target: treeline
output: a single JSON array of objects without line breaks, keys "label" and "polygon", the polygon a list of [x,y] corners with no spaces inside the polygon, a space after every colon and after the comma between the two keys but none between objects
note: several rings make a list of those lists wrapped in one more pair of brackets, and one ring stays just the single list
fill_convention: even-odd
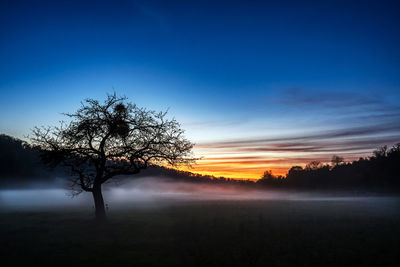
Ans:
[{"label": "treeline", "polygon": [[[67,177],[69,171],[64,171],[61,167],[51,168],[42,163],[40,156],[41,152],[39,148],[30,146],[29,144],[21,140],[4,134],[0,134],[0,187],[16,186],[38,182],[50,182],[57,178]],[[181,181],[201,183],[215,183],[213,184],[229,183],[241,185],[254,184],[254,182],[246,180],[240,180],[196,174],[191,172],[181,171],[160,166],[151,166],[133,177],[137,178],[151,176],[166,177]]]},{"label": "treeline", "polygon": [[[323,164],[317,161],[312,161],[304,167],[298,166],[292,167],[285,176],[274,176],[271,171],[265,171],[264,175],[257,181],[232,179],[207,175],[202,175],[159,166],[152,166],[133,177],[152,176],[166,177],[181,181],[199,183],[230,184],[264,188],[284,189],[325,190],[384,190],[400,192],[400,143],[390,148],[385,146],[376,150],[370,157],[364,158],[351,162],[344,162],[340,156],[333,156],[331,165]],[[0,186],[15,185],[40,181],[50,181],[68,175],[60,168],[50,169],[40,161],[40,149],[33,147],[21,140],[5,135],[0,133]]]},{"label": "treeline", "polygon": [[43,179],[49,179],[53,172],[45,168],[40,159],[40,149],[29,146],[26,142],[6,135],[2,134],[0,136],[0,184],[11,183],[19,183],[35,177],[40,177]]},{"label": "treeline", "polygon": [[177,180],[188,182],[187,181],[199,183],[227,184],[227,183],[231,184],[240,185],[254,185],[255,183],[253,180],[225,178],[226,177],[218,177],[210,175],[203,175],[186,171],[182,171],[174,169],[164,167],[160,166],[150,166],[149,168],[142,171],[138,176],[158,176],[171,178]]},{"label": "treeline", "polygon": [[400,191],[400,143],[389,149],[386,145],[374,151],[370,157],[364,158],[351,162],[345,163],[341,157],[337,156],[333,156],[331,165],[323,164],[317,161],[312,161],[304,167],[299,166],[295,166],[290,169],[285,177],[281,176],[274,176],[270,171],[266,171],[260,180],[257,181],[257,184],[275,188],[302,189],[323,189],[375,190]]}]

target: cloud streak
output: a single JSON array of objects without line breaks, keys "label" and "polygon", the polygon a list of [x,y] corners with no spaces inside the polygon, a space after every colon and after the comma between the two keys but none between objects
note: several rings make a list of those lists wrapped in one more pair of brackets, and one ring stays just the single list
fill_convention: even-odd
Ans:
[{"label": "cloud streak", "polygon": [[322,162],[329,162],[333,155],[341,155],[348,161],[355,160],[361,157],[369,156],[374,149],[384,145],[390,145],[400,142],[400,124],[380,124],[366,126],[349,128],[327,131],[321,131],[317,133],[307,135],[303,134],[290,136],[255,138],[245,138],[232,140],[201,143],[196,146],[197,152],[205,154],[204,158],[195,166],[195,170],[204,173],[212,173],[216,175],[225,175],[229,177],[242,178],[258,178],[266,169],[271,169],[278,174],[285,174],[290,167],[296,165],[303,165],[312,160],[318,160]]},{"label": "cloud streak", "polygon": [[306,92],[305,90],[301,90],[297,88],[293,88],[284,92],[282,96],[278,99],[278,103],[290,106],[311,107],[339,108],[344,107],[357,107],[378,106],[382,106],[387,104],[383,98],[376,96],[372,96],[362,95],[358,93],[352,92],[320,92],[316,93],[310,92]]},{"label": "cloud streak", "polygon": [[[198,145],[201,147],[224,148],[229,147],[237,147],[264,144],[271,144],[272,147],[284,147],[293,149],[298,146],[303,146],[318,141],[339,139],[346,140],[343,138],[357,138],[360,140],[352,140],[353,144],[357,143],[363,144],[367,144],[373,141],[375,145],[384,142],[391,142],[400,136],[400,123],[396,125],[390,124],[373,125],[328,131],[323,131],[319,133],[315,134],[280,137],[272,137],[252,139],[243,139],[217,142],[203,143]],[[388,134],[392,134],[392,137],[386,137],[383,141],[380,137],[377,141],[376,138]],[[367,139],[364,142],[361,138]]]}]

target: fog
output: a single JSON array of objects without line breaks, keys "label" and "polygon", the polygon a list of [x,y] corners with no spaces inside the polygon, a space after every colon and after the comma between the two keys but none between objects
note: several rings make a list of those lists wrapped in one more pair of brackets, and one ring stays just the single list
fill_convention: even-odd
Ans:
[{"label": "fog", "polygon": [[[277,200],[288,201],[361,201],[379,205],[381,201],[397,203],[398,198],[382,197],[359,197],[347,194],[319,193],[291,192],[262,190],[232,185],[205,184],[184,182],[178,182],[169,178],[146,177],[116,185],[112,183],[108,184],[103,187],[103,193],[106,204],[110,209],[132,207],[142,208],[157,207],[164,207],[173,204],[184,203],[190,201],[212,201],[216,200],[223,201],[248,201],[252,200],[269,201],[275,201]],[[51,188],[49,185],[45,187],[41,184],[22,189],[8,189],[0,190],[0,210],[45,210],[65,208],[78,208],[93,209],[93,200],[91,194],[84,192],[77,196],[72,197],[70,190],[60,187],[58,182],[57,188]]]}]

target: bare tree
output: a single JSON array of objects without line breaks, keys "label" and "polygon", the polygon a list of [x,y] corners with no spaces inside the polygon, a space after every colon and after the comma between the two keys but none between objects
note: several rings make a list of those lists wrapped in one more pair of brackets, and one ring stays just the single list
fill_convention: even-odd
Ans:
[{"label": "bare tree", "polygon": [[73,194],[78,194],[84,191],[92,193],[94,200],[97,219],[104,220],[106,216],[102,191],[102,184],[117,176],[138,174],[143,169],[152,164],[177,166],[181,164],[191,164],[194,160],[191,153],[193,144],[183,136],[184,131],[180,128],[180,124],[174,119],[166,119],[166,112],[157,112],[139,108],[135,105],[127,101],[127,97],[118,97],[115,93],[108,96],[104,103],[91,99],[86,99],[75,113],[63,114],[69,117],[69,122],[62,122],[59,127],[35,127],[31,140],[32,144],[42,149],[42,160],[47,164],[54,166],[60,165],[65,167],[70,171],[71,177]]},{"label": "bare tree", "polygon": [[384,146],[383,146],[379,148],[378,149],[373,151],[374,157],[377,158],[383,158],[387,156],[388,151],[388,147],[386,145]]},{"label": "bare tree", "polygon": [[333,166],[334,167],[339,165],[343,163],[344,162],[344,158],[336,155],[333,155],[331,161],[331,162]]},{"label": "bare tree", "polygon": [[305,167],[306,170],[316,170],[322,167],[323,166],[321,162],[316,160],[314,161],[312,161],[308,163]]}]

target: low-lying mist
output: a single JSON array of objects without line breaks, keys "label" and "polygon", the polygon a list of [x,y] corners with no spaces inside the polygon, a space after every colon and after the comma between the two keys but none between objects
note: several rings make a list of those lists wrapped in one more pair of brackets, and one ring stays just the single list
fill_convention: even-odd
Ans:
[{"label": "low-lying mist", "polygon": [[[163,207],[170,204],[177,203],[184,203],[190,201],[213,201],[217,200],[224,201],[270,201],[274,200],[291,201],[332,201],[336,200],[347,201],[351,201],[382,200],[382,197],[361,197],[330,193],[300,192],[277,190],[264,190],[234,185],[181,182],[172,179],[155,177],[147,177],[123,182],[119,184],[110,183],[103,186],[103,194],[107,208],[145,207]],[[49,186],[43,187],[43,184],[38,185],[34,185],[29,188],[19,189],[8,189],[0,190],[0,210],[41,210],[64,207],[68,207],[72,208],[76,207],[93,208],[92,194],[84,192],[72,198],[70,190],[60,187],[58,183],[56,188]]]}]

